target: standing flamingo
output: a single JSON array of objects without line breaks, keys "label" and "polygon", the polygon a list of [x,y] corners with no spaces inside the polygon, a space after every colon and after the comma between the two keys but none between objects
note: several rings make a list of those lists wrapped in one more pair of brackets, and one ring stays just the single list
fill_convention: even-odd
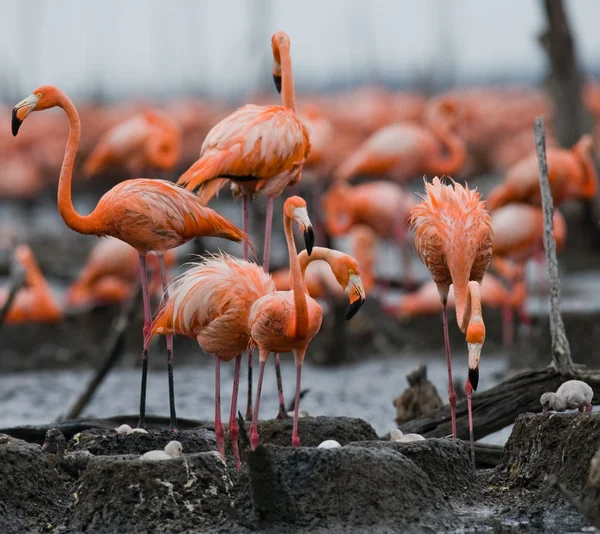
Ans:
[{"label": "standing flamingo", "polygon": [[[86,216],[79,215],[73,206],[71,195],[71,186],[73,167],[80,140],[81,127],[78,113],[72,102],[63,91],[51,85],[41,87],[14,107],[12,115],[12,133],[16,136],[23,121],[33,111],[39,111],[58,106],[64,110],[69,120],[70,130],[58,184],[58,209],[67,226],[73,230],[83,234],[115,237],[133,246],[139,253],[140,269],[143,292],[144,320],[143,332],[145,337],[142,358],[142,374],[139,427],[145,427],[145,402],[149,341],[145,336],[151,325],[151,314],[146,267],[146,255],[154,250],[159,256],[163,286],[166,292],[166,269],[163,257],[167,250],[183,244],[196,237],[215,236],[238,242],[249,238],[225,218],[206,206],[193,194],[168,181],[148,179],[133,179],[122,182],[103,195],[93,212]],[[173,379],[173,336],[167,336],[168,372],[170,412],[170,428],[176,429],[176,421]]]},{"label": "standing flamingo", "polygon": [[[267,207],[263,264],[265,272],[269,272],[270,245],[274,199],[280,196],[286,186],[295,184],[300,180],[303,164],[310,151],[310,145],[307,127],[297,118],[289,38],[285,32],[279,31],[272,36],[273,63],[273,76],[276,87],[282,96],[282,106],[259,106],[250,104],[240,108],[214,126],[208,134],[202,146],[200,157],[179,179],[177,183],[190,190],[198,189],[198,195],[207,203],[227,182],[231,182],[234,195],[242,195],[243,232],[248,232],[248,197],[260,194],[267,196]],[[250,400],[252,388],[252,355],[249,354],[248,391]],[[244,259],[248,259],[246,247],[244,248]],[[247,416],[251,414],[251,406],[249,402]],[[276,358],[276,369],[279,374],[279,364]]]},{"label": "standing flamingo", "polygon": [[430,272],[436,284],[443,307],[442,311],[449,384],[449,401],[451,409],[452,433],[456,438],[456,416],[455,412],[456,394],[453,387],[447,318],[447,302],[450,285],[454,286],[457,320],[460,330],[465,333],[468,347],[468,377],[465,388],[467,395],[470,439],[472,451],[474,447],[471,402],[471,394],[478,386],[480,356],[485,337],[485,327],[481,311],[480,285],[491,260],[493,232],[490,217],[478,192],[452,181],[452,185],[443,184],[436,176],[431,183],[425,182],[423,201],[412,209],[411,224],[415,232],[415,246],[418,254]]},{"label": "standing flamingo", "polygon": [[[149,336],[156,334],[182,334],[196,339],[204,352],[213,356],[215,360],[215,430],[219,450],[224,459],[224,433],[221,421],[220,402],[220,363],[230,361],[235,357],[234,383],[229,425],[230,436],[238,470],[240,466],[237,438],[238,428],[236,419],[239,378],[242,352],[247,349],[250,341],[248,318],[251,307],[259,298],[275,291],[275,285],[271,276],[254,263],[223,254],[202,259],[169,286],[170,298],[158,311],[150,330]],[[296,221],[304,231],[307,250],[311,252],[313,231],[309,219],[303,217],[301,211],[296,212]]]},{"label": "standing flamingo", "polygon": [[[308,345],[320,329],[322,318],[322,309],[316,301],[308,295],[302,274],[302,269],[294,242],[292,230],[292,220],[302,224],[310,224],[305,201],[299,197],[289,197],[284,204],[284,226],[289,255],[291,291],[279,291],[266,295],[255,302],[250,310],[249,321],[251,340],[259,349],[260,369],[250,433],[251,448],[255,450],[259,439],[257,427],[260,399],[265,363],[270,353],[293,352],[296,368],[296,387],[292,443],[295,448],[300,444],[298,433],[298,415],[302,365]],[[311,255],[329,262],[340,285],[345,288],[350,301],[350,307],[346,316],[347,321],[353,317],[365,300],[364,290],[359,275],[359,266],[355,260],[349,264],[333,263],[336,258],[334,254],[326,253],[319,247],[314,247]]]}]

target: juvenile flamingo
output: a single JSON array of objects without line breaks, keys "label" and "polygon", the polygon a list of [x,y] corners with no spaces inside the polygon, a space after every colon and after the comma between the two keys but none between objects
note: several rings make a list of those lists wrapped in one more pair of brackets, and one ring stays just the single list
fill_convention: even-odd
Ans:
[{"label": "juvenile flamingo", "polygon": [[472,390],[477,390],[481,350],[485,339],[485,327],[481,311],[480,285],[491,260],[493,232],[490,217],[478,193],[451,180],[452,185],[443,184],[436,176],[431,183],[425,182],[425,192],[422,202],[413,208],[411,214],[411,224],[415,232],[415,246],[418,254],[430,272],[436,284],[443,307],[442,311],[449,384],[449,401],[451,409],[452,435],[456,438],[456,394],[453,387],[447,319],[447,302],[450,285],[454,286],[457,320],[460,330],[465,333],[468,347],[468,377],[465,387],[467,395],[470,439],[472,452],[474,447],[471,400]]},{"label": "juvenile flamingo", "polygon": [[292,231],[292,220],[308,220],[305,201],[299,197],[291,197],[284,203],[284,226],[289,255],[291,291],[279,291],[266,295],[255,302],[250,311],[249,319],[251,342],[258,347],[260,365],[258,382],[250,433],[251,448],[255,450],[259,439],[257,427],[260,399],[265,363],[270,353],[293,352],[296,368],[296,387],[292,443],[295,448],[300,444],[298,433],[298,416],[302,366],[308,345],[320,329],[322,318],[322,310],[317,301],[308,295],[302,273],[309,262],[318,259],[328,261],[340,285],[345,288],[350,301],[350,306],[346,316],[347,320],[351,319],[363,303],[365,299],[358,263],[353,259],[349,261],[341,258],[341,253],[315,246],[309,258],[308,251],[300,253],[304,259],[302,265],[295,246]]},{"label": "juvenile flamingo", "polygon": [[[50,85],[40,87],[14,107],[12,115],[12,133],[16,136],[23,121],[33,111],[39,111],[58,106],[64,110],[69,120],[70,128],[58,185],[58,209],[67,226],[73,230],[83,234],[115,237],[131,245],[138,251],[143,292],[144,314],[144,344],[142,356],[142,374],[139,427],[145,427],[145,402],[149,341],[145,335],[151,324],[151,315],[146,268],[146,255],[153,251],[159,255],[163,287],[166,291],[166,272],[164,256],[167,250],[183,244],[196,237],[215,236],[238,242],[249,239],[246,235],[225,218],[206,206],[193,194],[168,181],[149,179],[133,179],[122,182],[103,195],[93,212],[86,216],[79,215],[73,206],[71,195],[71,185],[74,162],[80,140],[81,127],[78,113],[72,102],[62,90]],[[176,429],[176,421],[173,380],[173,336],[167,336],[168,372],[171,429]]]},{"label": "juvenile flamingo", "polygon": [[[267,207],[263,264],[265,272],[269,272],[270,245],[274,199],[280,196],[286,186],[295,184],[300,180],[303,164],[310,151],[308,131],[296,114],[296,107],[289,38],[285,32],[279,31],[272,36],[273,64],[273,76],[276,87],[282,96],[282,106],[259,106],[250,104],[240,108],[213,127],[202,145],[200,157],[179,179],[177,183],[190,190],[198,189],[198,195],[207,203],[226,183],[231,182],[234,196],[242,195],[243,231],[248,233],[248,198],[260,194],[267,197]],[[248,390],[250,399],[252,388],[252,355],[248,355]],[[276,369],[279,374],[279,362],[275,359]],[[248,404],[247,417],[251,411],[251,403]],[[248,259],[246,247],[244,249],[244,259]]]},{"label": "juvenile flamingo", "polygon": [[[271,276],[255,263],[222,254],[203,258],[169,286],[170,299],[158,310],[148,336],[155,334],[180,334],[195,338],[203,351],[213,356],[215,363],[215,432],[220,453],[225,459],[224,444],[224,431],[221,421],[220,398],[220,364],[235,359],[234,381],[229,423],[229,431],[238,471],[240,464],[238,448],[237,401],[242,352],[248,348],[250,340],[248,318],[251,307],[259,298],[276,290]],[[312,244],[312,225],[301,209],[295,211],[295,221],[305,233],[308,253]]]}]

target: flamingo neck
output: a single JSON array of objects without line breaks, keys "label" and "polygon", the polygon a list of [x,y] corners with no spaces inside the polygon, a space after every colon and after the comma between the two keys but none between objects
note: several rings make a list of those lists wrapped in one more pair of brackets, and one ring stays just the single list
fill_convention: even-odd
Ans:
[{"label": "flamingo neck", "polygon": [[459,284],[458,286],[454,283],[454,291],[456,307],[457,321],[460,329],[464,334],[472,326],[479,324],[483,325],[483,321],[481,304],[480,289],[479,283],[475,281],[470,281],[465,285]]},{"label": "flamingo neck", "polygon": [[449,128],[445,123],[445,120],[441,118],[436,118],[431,127],[436,136],[440,139],[447,149],[447,155],[443,155],[440,150],[428,164],[428,172],[437,175],[453,175],[462,168],[466,160],[467,154],[464,142],[454,133]]},{"label": "flamingo neck", "polygon": [[58,106],[64,110],[69,120],[70,127],[68,139],[59,178],[58,191],[58,209],[60,214],[67,226],[73,230],[83,234],[91,234],[95,233],[94,219],[93,214],[86,216],[82,216],[77,213],[72,202],[71,188],[74,163],[80,141],[81,131],[81,126],[79,116],[77,111],[71,100],[64,93],[59,97]]},{"label": "flamingo neck", "polygon": [[288,250],[290,270],[290,282],[293,292],[295,308],[295,338],[306,338],[308,331],[308,311],[306,297],[306,290],[293,235],[291,219],[284,213],[284,227]]},{"label": "flamingo neck", "polygon": [[330,250],[326,248],[320,247],[313,247],[310,257],[305,250],[301,251],[298,257],[302,278],[304,281],[306,270],[309,264],[314,261],[321,260],[325,261],[329,263],[329,254]]},{"label": "flamingo neck", "polygon": [[291,55],[289,47],[285,46],[280,49],[280,54],[282,78],[282,102],[283,106],[290,109],[295,112],[296,108],[295,93],[292,68]]}]

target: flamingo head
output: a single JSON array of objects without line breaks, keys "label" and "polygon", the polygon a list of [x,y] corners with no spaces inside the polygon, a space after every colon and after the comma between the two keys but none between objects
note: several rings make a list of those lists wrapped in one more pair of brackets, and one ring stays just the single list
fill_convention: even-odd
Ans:
[{"label": "flamingo head", "polygon": [[330,263],[333,272],[338,282],[345,290],[345,292],[349,299],[350,305],[346,314],[346,321],[350,320],[358,311],[364,303],[366,297],[364,288],[360,276],[360,270],[358,262],[352,257],[346,254],[341,254],[340,258]]},{"label": "flamingo head", "polygon": [[475,391],[477,389],[479,377],[479,368],[481,352],[485,338],[485,326],[482,320],[478,321],[472,318],[467,327],[466,338],[468,349],[468,380]]},{"label": "flamingo head", "polygon": [[298,196],[292,196],[287,199],[284,205],[284,213],[286,217],[298,224],[304,235],[305,244],[308,255],[310,256],[314,243],[314,230],[307,211],[307,205],[304,199]]},{"label": "flamingo head", "polygon": [[16,136],[22,123],[32,111],[41,111],[55,106],[59,104],[61,97],[63,93],[57,88],[50,85],[46,85],[37,89],[29,96],[20,102],[13,108],[12,117],[12,130],[13,136]]},{"label": "flamingo head", "polygon": [[280,94],[282,89],[282,81],[281,58],[280,49],[287,48],[288,53],[290,46],[290,40],[288,35],[284,31],[279,31],[272,35],[273,63],[273,77],[276,89]]}]

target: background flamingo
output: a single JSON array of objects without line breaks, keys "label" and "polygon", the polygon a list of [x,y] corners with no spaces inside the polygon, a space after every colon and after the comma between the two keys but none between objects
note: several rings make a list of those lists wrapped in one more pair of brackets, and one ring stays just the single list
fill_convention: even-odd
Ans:
[{"label": "background flamingo", "polygon": [[[40,111],[57,106],[63,109],[67,115],[70,125],[69,135],[58,185],[58,209],[67,226],[80,233],[101,236],[110,235],[128,243],[138,251],[143,292],[144,310],[144,337],[150,326],[151,316],[146,268],[146,255],[152,251],[159,255],[162,280],[165,291],[167,282],[164,255],[166,251],[184,243],[195,237],[216,236],[238,242],[247,239],[246,235],[226,219],[204,205],[195,195],[169,182],[161,180],[139,179],[128,180],[119,184],[105,194],[90,215],[82,216],[75,211],[71,197],[71,184],[74,162],[80,139],[80,121],[76,108],[66,94],[56,87],[47,85],[39,88],[31,95],[16,105],[13,111],[12,130],[15,137],[23,121],[33,111]],[[176,429],[176,419],[174,397],[172,336],[167,336],[170,413],[170,424],[172,429]],[[139,427],[145,427],[145,402],[148,350],[148,342],[145,338],[142,359],[142,378]]]}]

